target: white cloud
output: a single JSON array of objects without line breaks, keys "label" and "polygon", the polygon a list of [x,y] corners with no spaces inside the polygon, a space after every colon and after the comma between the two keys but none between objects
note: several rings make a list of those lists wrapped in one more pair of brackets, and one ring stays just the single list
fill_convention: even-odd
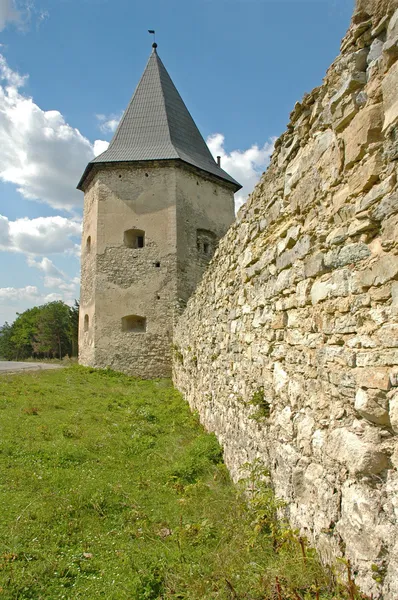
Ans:
[{"label": "white cloud", "polygon": [[42,290],[36,285],[29,285],[21,288],[11,287],[0,288],[0,325],[6,321],[11,322],[15,320],[17,312],[22,312],[29,308],[57,300],[61,300],[70,305],[74,304],[75,299],[79,297],[79,277],[70,278],[57,268],[49,259],[46,259],[40,263],[32,262],[30,266],[37,267],[45,273],[49,270],[54,270],[59,276],[44,275]]},{"label": "white cloud", "polygon": [[118,115],[112,114],[108,116],[101,114],[97,114],[96,117],[99,122],[99,127],[102,132],[106,134],[115,132],[117,128],[123,113]]},{"label": "white cloud", "polygon": [[72,254],[77,254],[79,246],[79,241],[81,234],[81,223],[61,216],[47,217],[40,217],[32,219],[26,218],[18,219],[14,221],[10,221],[5,217],[0,214],[0,250],[25,253],[29,255],[41,255],[68,252]]},{"label": "white cloud", "polygon": [[86,165],[95,155],[94,148],[101,149],[101,140],[92,144],[75,128],[66,123],[61,113],[55,110],[44,111],[34,103],[32,99],[20,93],[20,89],[26,81],[27,76],[21,76],[9,67],[4,57],[0,55],[0,95],[0,180],[15,184],[18,190],[25,198],[45,203],[55,208],[72,211],[82,206],[83,194],[75,189]]},{"label": "white cloud", "polygon": [[40,295],[37,286],[27,286],[23,288],[14,288],[12,287],[0,288],[0,302],[9,301],[7,302],[13,301],[28,300],[28,301],[36,299]]},{"label": "white cloud", "polygon": [[45,257],[40,261],[36,261],[32,256],[27,256],[27,264],[31,267],[36,268],[42,271],[48,276],[53,277],[65,277],[65,274],[57,268],[51,260]]},{"label": "white cloud", "polygon": [[17,11],[13,0],[0,0],[0,31],[2,31],[8,23],[13,22],[19,22],[20,18],[20,13]]},{"label": "white cloud", "polygon": [[14,321],[18,313],[20,313],[30,308],[58,300],[62,300],[69,305],[73,305],[75,300],[78,296],[78,289],[75,287],[75,293],[72,291],[63,292],[53,291],[49,293],[41,291],[37,286],[26,286],[21,288],[10,287],[0,288],[0,325],[7,321],[10,323]]},{"label": "white cloud", "polygon": [[101,154],[106,151],[109,145],[109,142],[100,140],[96,140],[94,143],[94,155],[97,156],[100,154]]},{"label": "white cloud", "polygon": [[275,139],[265,143],[262,147],[255,145],[246,150],[234,150],[228,154],[224,149],[225,135],[217,133],[207,137],[207,144],[214,157],[221,156],[221,167],[240,183],[243,187],[235,196],[236,211],[244,204],[249,195],[253,190],[261,175],[268,165],[270,157],[273,151]]}]

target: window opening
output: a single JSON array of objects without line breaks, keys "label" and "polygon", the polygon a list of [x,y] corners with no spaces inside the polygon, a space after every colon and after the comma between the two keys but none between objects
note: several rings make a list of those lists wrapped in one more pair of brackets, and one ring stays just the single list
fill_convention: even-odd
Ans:
[{"label": "window opening", "polygon": [[145,244],[145,232],[141,230],[135,229],[129,229],[124,232],[124,245],[130,248],[137,249],[144,248]]},{"label": "window opening", "polygon": [[155,265],[155,267],[160,268],[160,262],[156,262]]},{"label": "window opening", "polygon": [[88,332],[89,328],[89,316],[86,314],[84,317],[84,332]]},{"label": "window opening", "polygon": [[86,243],[86,250],[88,254],[91,250],[91,236],[88,236]]},{"label": "window opening", "polygon": [[196,245],[199,257],[207,261],[212,257],[214,253],[217,246],[217,236],[213,232],[206,230],[198,229],[196,233]]},{"label": "window opening", "polygon": [[126,332],[141,333],[146,332],[146,317],[135,315],[130,315],[123,317],[121,321],[122,325],[122,331]]}]

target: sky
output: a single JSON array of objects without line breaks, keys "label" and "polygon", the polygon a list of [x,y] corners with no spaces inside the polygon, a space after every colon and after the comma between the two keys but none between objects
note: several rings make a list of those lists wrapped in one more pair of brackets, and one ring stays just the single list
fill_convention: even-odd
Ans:
[{"label": "sky", "polygon": [[236,197],[237,208],[242,205],[268,164],[274,141],[285,129],[295,102],[321,83],[327,69],[339,52],[340,41],[347,29],[353,8],[352,0],[135,0],[0,0],[0,324],[13,321],[18,312],[59,298],[70,304],[79,298],[80,245],[83,197],[75,188],[87,163],[106,148],[149,58],[152,41],[147,29],[155,29],[159,55],[214,155],[221,155],[223,168],[244,185]]}]

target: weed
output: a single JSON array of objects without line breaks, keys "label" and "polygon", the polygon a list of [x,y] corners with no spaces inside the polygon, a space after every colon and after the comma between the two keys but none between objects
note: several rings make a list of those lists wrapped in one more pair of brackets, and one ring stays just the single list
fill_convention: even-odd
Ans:
[{"label": "weed", "polygon": [[177,345],[173,344],[172,348],[175,359],[181,364],[185,363],[184,362],[184,358],[182,353],[181,353],[180,349]]},{"label": "weed", "polygon": [[253,394],[248,404],[256,409],[254,413],[250,417],[250,418],[259,422],[266,418],[270,417],[270,404],[265,398],[264,387],[259,387]]}]

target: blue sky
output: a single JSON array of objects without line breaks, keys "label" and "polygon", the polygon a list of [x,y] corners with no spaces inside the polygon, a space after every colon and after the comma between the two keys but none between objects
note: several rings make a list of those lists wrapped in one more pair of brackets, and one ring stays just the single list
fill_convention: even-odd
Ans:
[{"label": "blue sky", "polygon": [[237,207],[243,202],[267,164],[274,139],[284,131],[295,102],[321,82],[329,65],[338,54],[340,41],[348,26],[353,7],[352,0],[145,0],[0,0],[0,325],[28,307],[60,298],[70,303],[79,296],[79,243],[83,197],[75,188],[87,162],[105,146],[142,73],[151,50],[152,40],[146,30],[156,29],[159,54],[212,151],[222,155],[223,167],[245,186],[237,199]]}]

